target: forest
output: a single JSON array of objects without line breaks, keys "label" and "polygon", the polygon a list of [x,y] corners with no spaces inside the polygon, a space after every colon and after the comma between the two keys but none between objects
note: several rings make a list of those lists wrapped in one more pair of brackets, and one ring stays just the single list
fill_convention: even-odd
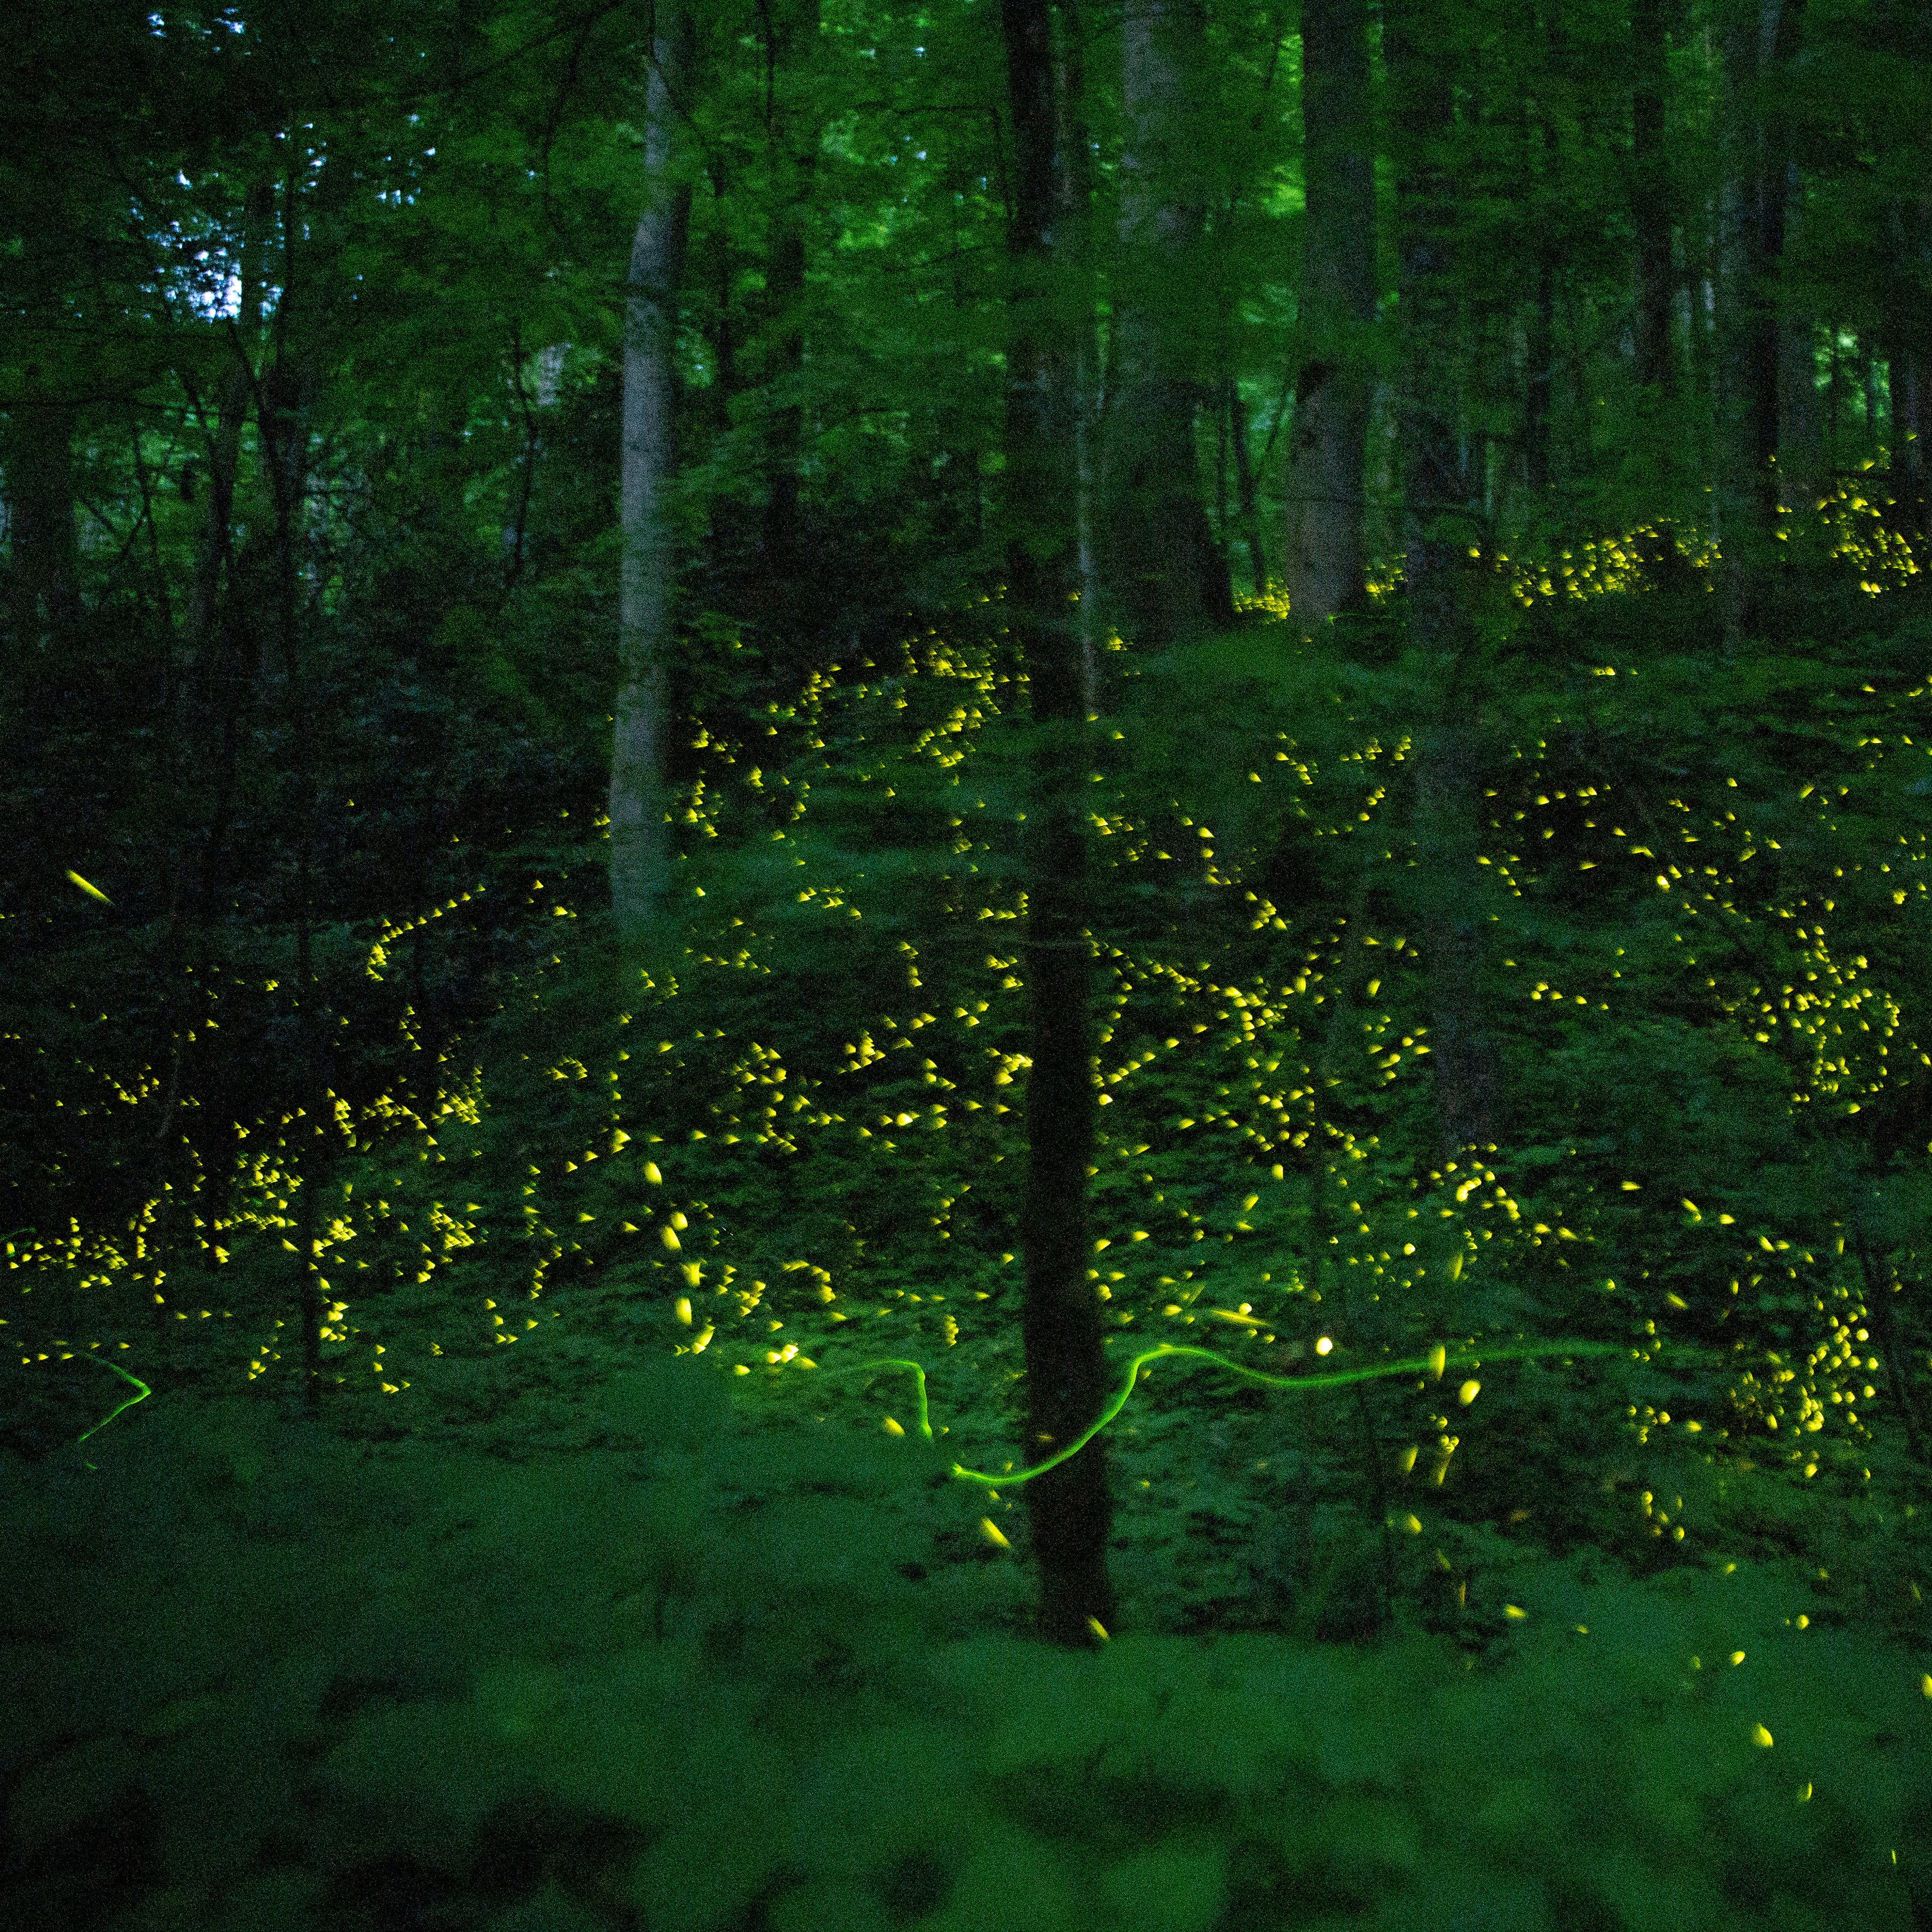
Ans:
[{"label": "forest", "polygon": [[60,1932],[1791,1932],[1932,1925],[1932,5],[1910,0],[14,0],[0,49],[0,1916]]}]

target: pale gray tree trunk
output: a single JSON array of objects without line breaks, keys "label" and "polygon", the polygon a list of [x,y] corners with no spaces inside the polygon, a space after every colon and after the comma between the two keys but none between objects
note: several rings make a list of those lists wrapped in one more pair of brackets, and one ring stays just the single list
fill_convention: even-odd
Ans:
[{"label": "pale gray tree trunk", "polygon": [[620,519],[620,682],[616,701],[609,805],[612,908],[620,941],[634,941],[646,931],[667,894],[671,854],[664,801],[664,755],[670,658],[674,620],[675,550],[668,500],[676,464],[674,356],[678,297],[688,230],[692,188],[676,169],[680,118],[687,109],[695,44],[691,15],[661,8],[647,91],[646,155],[648,206],[635,230],[628,278],[623,352]]},{"label": "pale gray tree trunk", "polygon": [[1364,0],[1303,0],[1302,19],[1306,213],[1299,305],[1303,354],[1298,371],[1286,496],[1286,573],[1292,620],[1304,635],[1333,614],[1358,604],[1364,594],[1366,558],[1364,476],[1372,382],[1364,340],[1375,320],[1375,208],[1367,9]]}]

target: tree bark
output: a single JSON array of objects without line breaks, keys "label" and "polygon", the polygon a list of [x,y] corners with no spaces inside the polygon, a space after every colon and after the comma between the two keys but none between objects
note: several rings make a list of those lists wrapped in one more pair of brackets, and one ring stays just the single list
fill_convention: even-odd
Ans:
[{"label": "tree bark", "polygon": [[1450,80],[1439,52],[1418,44],[1414,7],[1388,0],[1384,35],[1397,104],[1409,134],[1398,166],[1399,299],[1403,390],[1400,410],[1406,471],[1404,592],[1411,646],[1430,670],[1434,714],[1418,736],[1415,776],[1424,955],[1432,999],[1431,1052],[1440,1139],[1445,1156],[1468,1144],[1493,1142],[1500,1128],[1503,1085],[1502,1057],[1483,998],[1480,870],[1476,865],[1482,722],[1476,635],[1470,608],[1468,551],[1480,536],[1480,505],[1456,419],[1455,396],[1462,308],[1453,280],[1453,185],[1442,164],[1441,144],[1452,124]]},{"label": "tree bark", "polygon": [[[1926,586],[1926,557],[1932,553],[1932,190],[1922,165],[1907,191],[1892,196],[1884,213],[1892,283],[1881,333],[1888,364],[1890,414],[1888,464],[1896,526],[1920,554],[1919,586]],[[1932,71],[1932,5],[1925,0],[1878,0],[1874,25],[1875,46],[1891,60],[1900,91],[1922,88],[1925,76]]]},{"label": "tree bark", "polygon": [[1724,88],[1720,202],[1720,311],[1718,329],[1715,512],[1724,586],[1726,654],[1760,628],[1778,524],[1778,331],[1772,285],[1783,254],[1787,190],[1781,133],[1771,107],[1775,68],[1794,32],[1802,0],[1730,0],[1721,36]]},{"label": "tree bark", "polygon": [[[1036,736],[1024,849],[1028,901],[1025,956],[1030,1065],[1024,1101],[1028,1150],[1022,1220],[1025,1300],[1022,1322],[1029,1399],[1025,1462],[1041,1461],[1089,1426],[1106,1395],[1099,1300],[1088,1274],[1087,1190],[1096,1112],[1090,1006],[1091,962],[1085,926],[1085,707],[1072,600],[1077,557],[1072,415],[1074,352],[1058,272],[1052,10],[1048,0],[1001,0],[1016,170],[1009,243],[1011,274],[1006,402],[1008,605],[1023,654]],[[1105,1562],[1110,1513],[1104,1438],[1099,1438],[1024,1488],[1040,1586],[1040,1628],[1052,1642],[1090,1647],[1112,1622],[1114,1606]]]},{"label": "tree bark", "polygon": [[1100,438],[1103,402],[1093,267],[1090,137],[1085,112],[1084,24],[1078,0],[1058,0],[1060,32],[1054,63],[1058,250],[1075,276],[1072,396],[1078,610],[1078,634],[1084,711],[1097,716],[1107,703],[1102,662],[1105,590],[1100,555]]},{"label": "tree bark", "polygon": [[613,911],[620,944],[635,944],[652,926],[668,892],[671,854],[664,803],[664,745],[674,611],[675,548],[667,500],[676,466],[675,344],[678,298],[688,230],[692,187],[676,169],[679,118],[687,110],[695,38],[692,16],[680,10],[660,10],[646,94],[646,165],[650,203],[635,231],[628,278],[624,338],[620,509],[620,686],[616,694],[609,801],[610,862]]},{"label": "tree bark", "polygon": [[1365,592],[1366,548],[1364,477],[1372,383],[1362,347],[1375,319],[1375,203],[1367,8],[1364,0],[1303,0],[1303,64],[1306,212],[1300,298],[1302,357],[1297,372],[1287,488],[1285,569],[1292,619],[1304,635],[1334,614],[1359,606]]},{"label": "tree bark", "polygon": [[1914,547],[1932,544],[1932,326],[1928,326],[1928,308],[1932,308],[1932,197],[1922,197],[1917,204],[1895,200],[1886,212],[1893,272],[1898,282],[1886,333],[1890,416],[1888,466],[1898,524]]},{"label": "tree bark", "polygon": [[765,378],[773,398],[767,421],[767,495],[761,542],[769,589],[796,579],[803,565],[798,537],[804,414],[800,388],[805,364],[806,232],[812,182],[820,134],[814,121],[779,102],[777,75],[811,60],[820,28],[820,0],[760,0],[766,57],[766,137],[776,192],[768,256],[766,295],[768,338]]},{"label": "tree bark", "polygon": [[1529,498],[1528,514],[1533,526],[1547,514],[1551,476],[1551,429],[1556,358],[1556,262],[1550,250],[1539,248],[1533,290],[1525,330],[1523,478]]},{"label": "tree bark", "polygon": [[1668,40],[1666,0],[1633,0],[1631,29],[1634,71],[1632,97],[1632,212],[1636,232],[1635,376],[1640,388],[1667,400],[1676,392],[1676,368],[1671,342],[1671,313],[1675,291],[1672,263],[1672,206],[1666,140]]},{"label": "tree bark", "polygon": [[1248,428],[1238,380],[1231,375],[1226,380],[1224,399],[1236,483],[1236,500],[1243,536],[1249,554],[1252,593],[1257,599],[1266,594],[1270,578],[1258,507],[1257,484],[1248,444]]},{"label": "tree bark", "polygon": [[[1824,489],[1826,460],[1822,415],[1816,380],[1816,322],[1810,309],[1789,308],[1777,319],[1778,370],[1777,484],[1781,503],[1798,519],[1798,530],[1806,532]],[[1802,179],[1795,165],[1786,170],[1784,248],[1787,254],[1795,247],[1804,221]]]},{"label": "tree bark", "polygon": [[1106,470],[1108,578],[1122,626],[1142,645],[1156,649],[1233,622],[1232,586],[1202,499],[1193,424],[1201,385],[1198,334],[1188,296],[1205,224],[1205,198],[1190,156],[1206,79],[1204,18],[1200,0],[1130,0],[1123,17],[1122,111],[1126,128],[1120,165],[1120,263],[1113,292],[1114,358],[1118,376],[1109,404]]},{"label": "tree bark", "polygon": [[2,458],[12,559],[8,585],[16,638],[43,650],[57,650],[70,638],[80,614],[79,551],[73,447],[79,412],[38,366],[29,366],[22,386],[26,394],[11,410]]}]

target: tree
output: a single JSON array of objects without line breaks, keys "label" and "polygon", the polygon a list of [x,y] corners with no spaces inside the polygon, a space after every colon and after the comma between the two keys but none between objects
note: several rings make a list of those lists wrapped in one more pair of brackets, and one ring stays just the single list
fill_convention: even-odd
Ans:
[{"label": "tree", "polygon": [[801,567],[798,529],[803,410],[799,392],[805,364],[807,238],[812,176],[822,130],[815,100],[780,105],[778,74],[784,68],[788,90],[797,88],[800,73],[809,80],[820,28],[819,0],[760,0],[760,26],[765,56],[764,130],[774,194],[766,277],[769,318],[767,382],[772,395],[767,430],[769,476],[760,543],[764,564],[775,589],[796,575]]},{"label": "tree", "polygon": [[1725,646],[1732,655],[1762,623],[1766,583],[1778,525],[1779,340],[1775,283],[1784,251],[1790,178],[1777,99],[1780,68],[1790,59],[1802,0],[1722,0],[1720,26],[1723,81],[1721,134],[1722,177],[1718,191],[1720,304],[1717,339],[1715,524],[1724,559]]},{"label": "tree", "polygon": [[1376,316],[1376,220],[1368,13],[1364,0],[1304,0],[1302,10],[1305,216],[1299,284],[1300,360],[1297,372],[1286,496],[1286,580],[1294,626],[1306,634],[1328,616],[1359,606],[1364,594],[1367,567],[1364,470],[1373,380],[1366,351]]},{"label": "tree", "polygon": [[1410,0],[1385,12],[1384,37],[1393,91],[1407,124],[1396,175],[1403,496],[1403,596],[1408,642],[1428,686],[1430,713],[1420,730],[1414,775],[1425,947],[1432,990],[1432,1059],[1441,1142],[1445,1151],[1492,1139],[1501,1125],[1502,1057],[1481,993],[1483,900],[1477,860],[1478,770],[1484,742],[1480,639],[1474,621],[1470,551],[1479,546],[1483,526],[1468,440],[1457,420],[1459,374],[1464,351],[1454,254],[1456,215],[1448,160],[1454,122],[1453,73],[1440,20]]},{"label": "tree", "polygon": [[1677,387],[1671,336],[1671,315],[1675,286],[1672,262],[1672,207],[1666,143],[1668,68],[1667,0],[1635,0],[1632,11],[1631,214],[1636,233],[1634,356],[1639,387],[1667,399]]},{"label": "tree", "polygon": [[671,849],[665,826],[664,784],[670,657],[675,633],[676,544],[668,500],[676,470],[676,323],[690,218],[692,187],[680,155],[681,122],[688,114],[696,43],[694,18],[682,9],[667,8],[660,16],[647,83],[645,167],[648,204],[635,229],[626,287],[622,356],[622,432],[620,479],[622,553],[617,688],[610,781],[610,862],[613,910],[620,942],[641,938],[661,909],[669,884]]},{"label": "tree", "polygon": [[1122,624],[1138,644],[1155,649],[1232,621],[1232,587],[1202,499],[1194,424],[1202,387],[1201,327],[1190,298],[1204,225],[1205,204],[1197,146],[1207,98],[1206,20],[1201,0],[1131,0],[1123,12],[1118,267],[1112,289],[1112,376],[1108,413],[1105,520],[1110,580]]},{"label": "tree", "polygon": [[[1025,832],[1026,973],[1030,1060],[1025,1096],[1026,1176],[1022,1218],[1025,1294],[1022,1316],[1030,1459],[1043,1460],[1093,1422],[1106,1394],[1098,1298],[1088,1274],[1088,1190],[1096,1112],[1084,814],[1088,766],[1082,668],[1072,614],[1077,554],[1072,430],[1073,358],[1054,230],[1058,189],[1052,9],[1048,0],[1001,0],[1015,165],[1009,243],[1012,284],[1006,386],[1008,604],[1028,681],[1036,745]],[[1025,1491],[1040,1574],[1041,1631],[1056,1643],[1090,1646],[1114,1615],[1106,1555],[1111,1510],[1103,1441],[1098,1439],[1030,1484]]]}]

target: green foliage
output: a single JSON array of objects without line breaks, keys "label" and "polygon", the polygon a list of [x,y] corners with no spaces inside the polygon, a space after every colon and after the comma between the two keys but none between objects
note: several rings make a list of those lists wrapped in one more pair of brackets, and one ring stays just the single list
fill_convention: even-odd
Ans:
[{"label": "green foliage", "polygon": [[[669,671],[675,915],[646,973],[619,967],[602,924],[622,290],[640,156],[646,8],[106,14],[28,5],[0,84],[0,718],[19,856],[0,897],[0,1114],[10,1367],[3,1624],[21,1687],[0,1770],[28,1916],[260,1927],[412,1914],[507,1926],[1901,1925],[1932,1900],[1916,1850],[1930,1838],[1924,1592],[1928,796],[1921,459],[1923,51],[1889,11],[1811,9],[1781,78],[1803,187],[1778,314],[1820,419],[1756,634],[1725,638],[1711,541],[1721,342],[1691,290],[1674,397],[1642,392],[1619,344],[1630,280],[1629,21],[1582,8],[1526,34],[1486,5],[1420,18],[1462,106],[1435,158],[1462,322],[1444,390],[1480,477],[1461,657],[1451,680],[1414,646],[1402,586],[1400,412],[1378,413],[1371,607],[1300,644],[1264,582],[1230,633],[1163,653],[1090,625],[1107,694],[1094,723],[1088,925],[1099,1026],[1090,1277],[1107,1323],[1119,1628],[1096,1657],[1024,1641],[1028,1538],[1018,1322],[1027,772],[1036,749],[997,565],[1011,147],[996,8],[832,1],[704,11],[705,78],[688,109],[692,271],[680,314],[681,614]],[[1168,284],[1102,248],[1090,271],[1112,382],[1114,321],[1136,298],[1166,305],[1221,399],[1217,540],[1279,528],[1296,391],[1310,371],[1294,260],[1300,232],[1300,52],[1278,8],[1216,8],[1187,143],[1204,213]],[[1722,22],[1694,6],[1670,36],[1665,196],[1687,264],[1719,241],[1705,210],[1728,206]],[[1477,931],[1476,995],[1508,1070],[1499,1132],[1445,1150],[1436,1089],[1444,1038],[1432,926]],[[1473,886],[1432,866],[1416,781],[1419,750],[1453,706],[1468,722]],[[1094,230],[1112,232],[1126,185],[1118,43],[1096,23],[1078,107],[1094,139]],[[1386,181],[1424,123],[1378,67],[1377,162]],[[928,1442],[897,1369],[929,1369]],[[1396,338],[1363,347],[1394,394]]]}]

